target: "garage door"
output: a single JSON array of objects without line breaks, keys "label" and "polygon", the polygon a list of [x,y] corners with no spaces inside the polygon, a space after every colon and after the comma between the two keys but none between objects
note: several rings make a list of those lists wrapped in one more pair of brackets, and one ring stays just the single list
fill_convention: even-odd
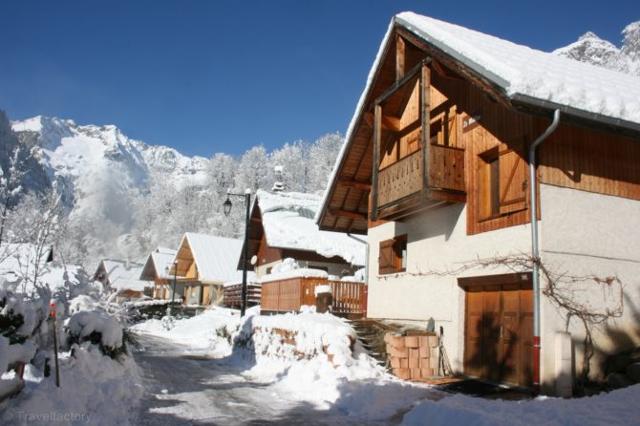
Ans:
[{"label": "garage door", "polygon": [[533,343],[533,307],[531,277],[530,273],[463,278],[459,279],[459,284],[466,291],[464,368],[467,375],[483,378],[491,381],[526,386],[532,386]]}]

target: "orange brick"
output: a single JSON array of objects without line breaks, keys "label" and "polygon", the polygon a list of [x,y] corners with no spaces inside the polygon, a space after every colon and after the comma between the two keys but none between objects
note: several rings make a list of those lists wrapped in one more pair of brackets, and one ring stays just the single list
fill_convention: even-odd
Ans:
[{"label": "orange brick", "polygon": [[438,345],[438,337],[434,335],[432,336],[428,336],[428,342],[430,347],[437,347]]},{"label": "orange brick", "polygon": [[391,357],[390,360],[391,367],[395,369],[396,368],[400,368],[400,358],[395,357]]},{"label": "orange brick", "polygon": [[431,358],[438,358],[439,356],[439,348],[435,347],[437,348],[431,348]]},{"label": "orange brick", "polygon": [[404,338],[403,336],[396,335],[392,335],[389,342],[393,347],[398,348],[403,348],[405,347]]},{"label": "orange brick", "polygon": [[428,336],[424,335],[425,336],[418,336],[419,344],[420,347],[428,347],[429,345],[428,340]]},{"label": "orange brick", "polygon": [[411,376],[411,372],[412,371],[407,368],[400,368],[396,369],[391,370],[395,376],[401,379],[406,380],[410,378]]},{"label": "orange brick", "polygon": [[409,358],[412,358],[419,359],[420,357],[419,349],[415,348],[410,348],[409,351]]},{"label": "orange brick", "polygon": [[398,357],[401,358],[406,358],[409,356],[408,352],[409,352],[408,348],[402,348],[392,347],[390,352],[388,353],[392,356]]},{"label": "orange brick", "polygon": [[429,358],[425,358],[421,357],[420,360],[420,367],[423,368],[429,368]]},{"label": "orange brick", "polygon": [[408,358],[399,358],[400,368],[409,368],[409,362]]},{"label": "orange brick", "polygon": [[405,336],[404,339],[404,343],[406,347],[411,348],[418,348],[419,346],[418,336]]},{"label": "orange brick", "polygon": [[418,358],[414,358],[410,357],[408,360],[408,367],[413,369],[421,367],[420,366],[420,359]]},{"label": "orange brick", "polygon": [[420,346],[419,349],[419,354],[421,358],[428,358],[430,355],[430,348],[429,348],[426,346]]},{"label": "orange brick", "polygon": [[421,372],[420,368],[412,368],[410,369],[411,373],[411,379],[421,379]]}]

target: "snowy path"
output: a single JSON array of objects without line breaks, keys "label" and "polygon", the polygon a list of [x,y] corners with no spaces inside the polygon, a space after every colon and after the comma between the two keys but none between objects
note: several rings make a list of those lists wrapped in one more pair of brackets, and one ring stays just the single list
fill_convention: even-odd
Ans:
[{"label": "snowy path", "polygon": [[[222,425],[255,424],[275,424],[336,425],[361,423],[337,410],[320,410],[310,404],[291,400],[268,384],[252,382],[240,373],[244,368],[229,361],[211,359],[185,354],[185,347],[167,339],[146,335],[138,335],[138,339],[145,349],[135,353],[135,358],[142,371],[146,391],[138,414],[134,422],[143,425],[152,425],[217,424]],[[392,422],[401,418],[387,419],[384,424]]]}]

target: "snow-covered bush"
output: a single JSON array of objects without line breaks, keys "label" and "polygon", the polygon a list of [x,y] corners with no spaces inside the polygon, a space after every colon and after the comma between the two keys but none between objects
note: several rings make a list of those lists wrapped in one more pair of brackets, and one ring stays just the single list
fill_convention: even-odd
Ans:
[{"label": "snow-covered bush", "polygon": [[126,346],[124,342],[124,336],[122,327],[115,318],[103,312],[97,311],[81,311],[72,315],[66,324],[66,328],[68,332],[68,344],[70,345],[88,342],[98,346],[102,353],[112,358],[116,358],[121,354],[126,353]]}]

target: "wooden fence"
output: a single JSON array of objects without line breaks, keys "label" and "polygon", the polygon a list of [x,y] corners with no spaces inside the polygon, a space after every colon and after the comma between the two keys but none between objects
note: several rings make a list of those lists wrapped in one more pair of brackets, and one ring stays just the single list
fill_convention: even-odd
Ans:
[{"label": "wooden fence", "polygon": [[334,281],[323,278],[303,278],[297,277],[262,284],[261,303],[261,310],[267,312],[286,312],[299,311],[302,305],[315,306],[315,287],[319,285],[330,285],[333,297],[332,311],[335,315],[356,318],[366,317],[367,292],[365,283],[359,282]]},{"label": "wooden fence", "polygon": [[[242,304],[242,284],[235,284],[233,285],[224,287],[224,291],[223,304],[228,307],[235,308],[240,308]],[[249,283],[247,286],[247,302],[248,306],[254,306],[260,304],[261,298],[261,286],[258,284]]]}]

